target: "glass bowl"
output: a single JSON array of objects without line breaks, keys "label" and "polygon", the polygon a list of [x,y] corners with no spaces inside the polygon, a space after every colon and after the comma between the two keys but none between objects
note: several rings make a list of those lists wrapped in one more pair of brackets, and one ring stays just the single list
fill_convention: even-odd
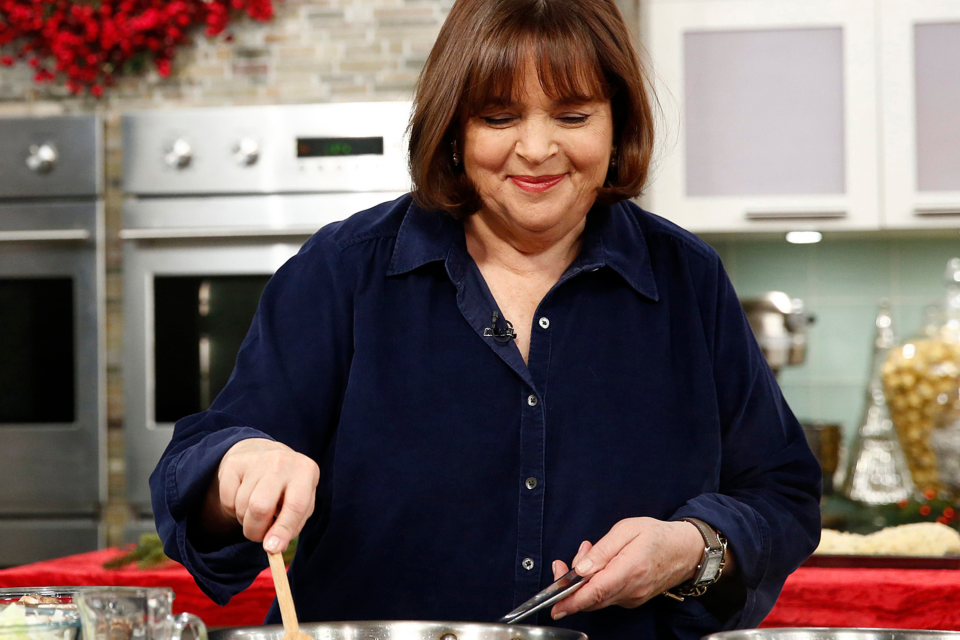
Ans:
[{"label": "glass bowl", "polygon": [[81,640],[81,620],[72,598],[82,588],[72,587],[0,588],[0,640]]}]

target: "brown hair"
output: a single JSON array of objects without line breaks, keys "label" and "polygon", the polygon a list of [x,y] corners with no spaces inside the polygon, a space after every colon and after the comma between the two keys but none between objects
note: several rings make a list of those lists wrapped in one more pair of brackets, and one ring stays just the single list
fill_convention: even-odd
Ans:
[{"label": "brown hair", "polygon": [[613,117],[615,154],[604,186],[598,189],[598,202],[611,203],[638,195],[646,180],[653,149],[653,115],[643,71],[622,18],[613,0],[456,0],[418,79],[409,133],[410,168],[414,198],[423,208],[444,210],[458,217],[476,212],[482,206],[479,195],[463,171],[452,162],[452,144],[460,142],[464,121],[492,103],[508,102],[515,91],[528,52],[535,53],[539,81],[550,98],[610,99]]}]

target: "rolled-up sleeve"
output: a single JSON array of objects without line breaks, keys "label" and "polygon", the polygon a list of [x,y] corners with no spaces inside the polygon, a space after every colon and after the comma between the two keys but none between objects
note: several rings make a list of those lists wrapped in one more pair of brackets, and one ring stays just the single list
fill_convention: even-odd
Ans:
[{"label": "rolled-up sleeve", "polygon": [[173,437],[150,480],[155,520],[166,554],[184,565],[195,578],[199,587],[218,604],[224,604],[234,595],[248,587],[267,563],[259,544],[241,540],[212,551],[197,549],[189,535],[223,455],[236,443],[249,438],[265,438],[278,440],[314,459],[320,459],[328,447],[337,421],[352,354],[352,297],[336,244],[329,238],[336,224],[322,230],[273,276],[265,288],[250,329],[242,345],[231,378],[207,411],[181,419],[175,426]]},{"label": "rolled-up sleeve", "polygon": [[718,491],[693,497],[674,514],[673,518],[699,517],[724,533],[736,562],[740,580],[715,587],[744,590],[731,600],[744,606],[712,612],[725,629],[756,627],[773,607],[787,577],[812,553],[819,541],[821,477],[820,468],[808,446],[801,427],[785,401],[777,383],[756,342],[732,286],[718,259],[714,263],[712,276],[701,280],[717,284],[701,293],[701,309],[708,342],[712,347],[722,446]]}]

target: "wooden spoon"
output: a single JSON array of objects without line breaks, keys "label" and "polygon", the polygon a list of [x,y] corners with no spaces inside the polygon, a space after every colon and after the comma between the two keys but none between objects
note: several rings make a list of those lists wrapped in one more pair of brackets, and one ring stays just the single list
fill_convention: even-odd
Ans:
[{"label": "wooden spoon", "polygon": [[285,633],[282,640],[313,640],[312,637],[300,631],[299,625],[284,563],[281,553],[268,553],[269,562]]}]

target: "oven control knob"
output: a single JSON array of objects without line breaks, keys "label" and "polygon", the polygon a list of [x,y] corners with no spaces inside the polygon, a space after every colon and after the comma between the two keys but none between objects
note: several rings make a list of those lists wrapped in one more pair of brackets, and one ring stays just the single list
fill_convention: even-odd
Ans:
[{"label": "oven control knob", "polygon": [[165,163],[169,166],[178,170],[183,169],[189,166],[193,158],[193,153],[192,148],[189,142],[183,138],[179,138],[166,148],[164,158]]},{"label": "oven control knob", "polygon": [[244,137],[237,142],[233,148],[233,156],[238,165],[243,166],[252,166],[258,161],[260,153],[259,143],[254,138]]},{"label": "oven control knob", "polygon": [[54,144],[50,142],[38,145],[31,145],[29,148],[29,154],[26,160],[26,164],[31,171],[42,174],[46,174],[53,170],[58,160],[58,153]]}]

